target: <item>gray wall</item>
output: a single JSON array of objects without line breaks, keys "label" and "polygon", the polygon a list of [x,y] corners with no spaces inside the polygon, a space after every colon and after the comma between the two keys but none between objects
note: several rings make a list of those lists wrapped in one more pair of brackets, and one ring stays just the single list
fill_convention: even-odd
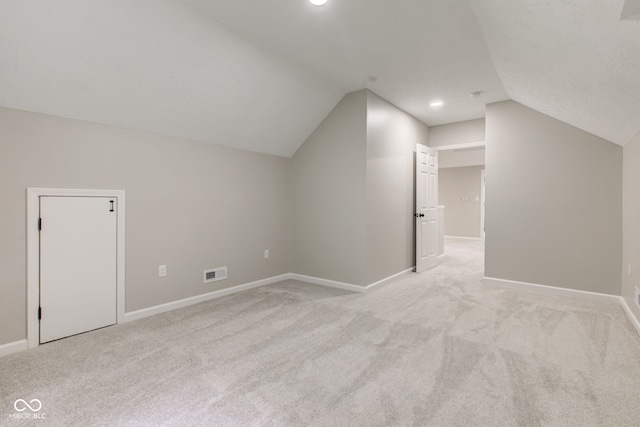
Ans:
[{"label": "gray wall", "polygon": [[486,208],[485,275],[491,277],[619,295],[621,279],[622,217],[622,147],[614,144],[511,101],[487,105],[486,114]]},{"label": "gray wall", "polygon": [[427,143],[429,127],[368,90],[362,90],[346,95],[343,99],[301,147],[292,158],[292,203],[293,221],[292,272],[362,286],[368,285],[415,266],[414,197],[415,143]]},{"label": "gray wall", "polygon": [[433,147],[451,145],[481,142],[485,140],[485,118],[470,120],[466,121],[430,127],[429,146]]},{"label": "gray wall", "polygon": [[347,94],[292,157],[292,216],[293,220],[291,266],[293,273],[359,285],[366,285],[366,117],[367,92],[364,90]]},{"label": "gray wall", "polygon": [[[126,189],[126,308],[128,312],[289,272],[290,240],[290,167],[288,159],[121,129],[84,122],[7,109],[0,109],[0,199],[2,203],[2,220],[0,224],[0,345],[26,338],[25,300],[26,296],[25,198],[27,187]],[[202,269],[228,265],[229,280],[202,284]],[[159,264],[167,264],[168,277],[158,278]],[[263,249],[270,249],[271,259],[263,259]]]},{"label": "gray wall", "polygon": [[[439,204],[445,206],[444,215],[444,235],[449,236],[481,238],[481,171],[485,168],[481,166],[473,166],[471,167],[439,168],[438,194]],[[462,200],[467,197],[467,201]]]},{"label": "gray wall", "polygon": [[[640,133],[624,147],[623,162],[623,254],[622,277],[622,295],[638,320],[640,320],[640,310],[633,300],[635,287],[640,288]],[[631,262],[631,277],[628,273],[629,264]]]},{"label": "gray wall", "polygon": [[427,146],[429,134],[429,127],[370,91],[367,100],[367,151],[366,164],[367,206],[366,210],[367,228],[367,283],[373,283],[415,266],[415,221],[413,217],[415,202],[415,156],[416,142]]}]

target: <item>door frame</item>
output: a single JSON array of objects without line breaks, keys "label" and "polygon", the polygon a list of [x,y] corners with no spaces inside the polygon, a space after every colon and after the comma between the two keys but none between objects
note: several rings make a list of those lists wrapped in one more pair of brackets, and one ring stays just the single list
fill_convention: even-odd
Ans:
[{"label": "door frame", "polygon": [[485,141],[476,141],[478,142],[465,143],[445,145],[432,147],[438,151],[459,150],[478,148],[486,148],[486,144]]},{"label": "door frame", "polygon": [[486,163],[485,168],[481,170],[481,194],[480,198],[481,206],[481,238],[484,239],[485,237],[485,177]]},{"label": "door frame", "polygon": [[27,217],[26,221],[27,241],[27,305],[26,309],[27,325],[27,340],[29,349],[39,346],[39,330],[38,309],[40,305],[39,289],[40,285],[40,244],[38,222],[40,215],[40,197],[44,196],[65,197],[107,197],[117,199],[116,252],[116,323],[124,323],[125,305],[125,190],[41,188],[28,187],[27,192]]},{"label": "door frame", "polygon": [[[455,144],[432,147],[438,151],[438,152],[442,151],[461,150],[479,148],[486,148],[486,141],[478,141],[476,142]],[[479,239],[483,239],[484,241],[485,235],[484,227],[485,207],[484,201],[485,195],[485,187],[484,183],[486,167],[486,157],[484,167],[481,171],[481,213],[480,211],[481,217],[480,219],[481,223],[481,231]],[[446,213],[446,205],[445,207],[445,215]]]}]

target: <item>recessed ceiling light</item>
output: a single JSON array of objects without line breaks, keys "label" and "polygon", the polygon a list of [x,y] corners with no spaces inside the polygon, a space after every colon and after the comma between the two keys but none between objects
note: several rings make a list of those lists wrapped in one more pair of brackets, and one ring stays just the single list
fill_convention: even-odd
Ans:
[{"label": "recessed ceiling light", "polygon": [[430,103],[431,108],[439,108],[443,106],[444,104],[445,103],[441,100],[435,100]]},{"label": "recessed ceiling light", "polygon": [[321,6],[327,3],[327,0],[309,0],[310,3],[316,6]]}]

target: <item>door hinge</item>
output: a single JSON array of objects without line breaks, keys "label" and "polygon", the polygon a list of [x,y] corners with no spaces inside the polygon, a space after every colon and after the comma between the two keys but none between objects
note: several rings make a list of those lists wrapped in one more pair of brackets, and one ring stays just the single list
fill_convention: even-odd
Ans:
[{"label": "door hinge", "polygon": [[40,306],[38,309],[38,319],[41,320],[42,316],[42,310]]},{"label": "door hinge", "polygon": [[39,218],[38,221],[38,230],[42,230],[42,218]]}]

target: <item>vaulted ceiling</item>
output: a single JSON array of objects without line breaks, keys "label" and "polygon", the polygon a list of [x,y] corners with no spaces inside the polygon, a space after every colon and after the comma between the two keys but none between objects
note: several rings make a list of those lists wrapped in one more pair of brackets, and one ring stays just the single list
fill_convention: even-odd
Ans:
[{"label": "vaulted ceiling", "polygon": [[[0,106],[78,119],[290,157],[343,96],[349,92],[367,87],[430,126],[483,117],[485,104],[509,98],[623,146],[640,130],[640,22],[619,18],[631,0],[591,0],[393,0],[331,0],[323,7],[312,6],[305,0],[59,0],[0,0]],[[445,104],[441,109],[430,109],[429,102],[441,98]],[[481,96],[469,97],[478,90]]]}]

